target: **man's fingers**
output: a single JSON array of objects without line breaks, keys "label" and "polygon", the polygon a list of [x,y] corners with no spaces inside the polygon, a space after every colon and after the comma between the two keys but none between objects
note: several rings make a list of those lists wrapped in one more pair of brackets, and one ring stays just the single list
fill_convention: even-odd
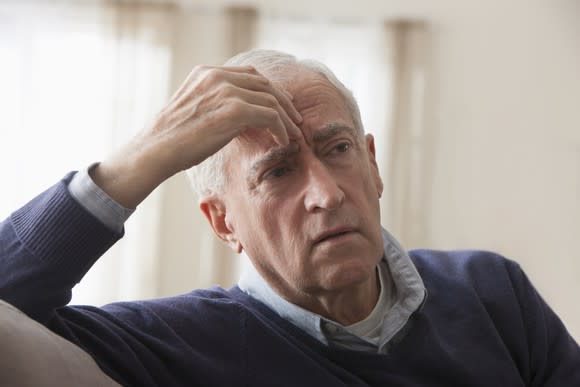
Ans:
[{"label": "man's fingers", "polygon": [[270,90],[263,90],[271,93],[275,95],[282,107],[289,113],[295,123],[302,123],[302,118],[300,114],[296,109],[292,102],[292,98],[290,94],[284,90],[280,89],[281,88],[276,87],[270,83]]},{"label": "man's fingers", "polygon": [[298,124],[302,122],[302,118],[299,112],[297,111],[292,102],[292,97],[289,93],[273,84],[266,78],[259,74],[239,72],[226,74],[225,72],[224,75],[231,84],[243,89],[265,92],[275,96],[279,103],[284,109],[293,121]]},{"label": "man's fingers", "polygon": [[[292,96],[284,90],[277,87],[267,80],[263,83],[264,78],[260,75],[256,76],[247,76],[247,74],[237,74],[232,79],[232,84],[235,84],[242,89],[250,90],[265,95],[270,95],[274,97],[277,103],[281,108],[275,107],[280,113],[282,119],[285,124],[288,136],[295,138],[301,136],[301,132],[297,125],[302,122],[302,118],[300,114],[296,109],[291,101]],[[261,102],[254,101],[255,103],[266,106],[274,106],[270,101]]]},{"label": "man's fingers", "polygon": [[207,84],[208,87],[215,86],[220,83],[225,82],[243,89],[265,92],[275,96],[279,103],[295,123],[301,123],[302,117],[292,103],[292,95],[276,86],[260,73],[252,66],[198,66],[193,69],[185,83],[192,83],[196,79]]},{"label": "man's fingers", "polygon": [[258,74],[258,72],[255,68],[254,66],[216,66],[213,68],[223,69],[227,71],[233,72],[244,73],[249,73]]},{"label": "man's fingers", "polygon": [[285,132],[292,136],[295,136],[301,131],[294,122],[288,115],[287,111],[282,107],[274,96],[269,93],[236,88],[230,92],[230,93],[243,100],[253,105],[257,105],[267,107],[276,110],[285,128]]},{"label": "man's fingers", "polygon": [[289,139],[286,126],[278,111],[269,107],[259,105],[255,105],[245,102],[240,102],[244,107],[244,112],[243,114],[246,118],[240,128],[241,132],[239,134],[243,135],[243,131],[250,129],[258,129],[263,128],[268,130],[278,144],[282,145],[286,145],[289,143]]},{"label": "man's fingers", "polygon": [[284,146],[289,143],[289,138],[287,130],[288,126],[294,125],[291,121],[284,123],[284,120],[278,111],[274,109],[266,107],[260,107],[264,110],[268,121],[265,121],[260,125],[255,126],[258,128],[266,128],[270,133],[276,142],[280,145]]},{"label": "man's fingers", "polygon": [[[213,112],[221,106],[229,106],[233,109],[225,110],[226,114],[223,118],[232,122],[238,129],[230,133],[233,137],[249,128],[265,128],[271,133],[277,143],[284,145],[288,143],[290,137],[301,137],[301,132],[297,125],[302,122],[302,117],[293,105],[291,95],[263,76],[254,68],[250,66],[222,66],[218,67],[204,66],[199,66],[194,69],[174,96],[169,106],[174,115],[180,111],[184,112],[186,122],[195,118],[192,114],[199,115],[202,111]],[[203,103],[204,108],[200,110],[198,104]],[[198,99],[204,95],[208,96],[208,99]],[[198,106],[192,110],[190,106]]]}]

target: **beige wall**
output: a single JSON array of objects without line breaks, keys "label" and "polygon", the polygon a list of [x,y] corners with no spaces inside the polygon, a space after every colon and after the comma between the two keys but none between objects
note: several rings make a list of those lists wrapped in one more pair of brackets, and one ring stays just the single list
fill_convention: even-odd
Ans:
[{"label": "beige wall", "polygon": [[[407,248],[422,247],[443,249],[472,248],[495,250],[519,262],[576,338],[580,338],[580,310],[577,299],[580,294],[580,253],[576,245],[580,237],[580,2],[573,0],[487,1],[358,1],[353,8],[352,2],[320,1],[265,1],[252,2],[266,12],[289,13],[299,16],[322,14],[350,20],[410,18],[424,20],[430,25],[430,76],[428,81],[427,118],[426,128],[432,141],[432,176],[425,202],[427,225],[424,241],[407,244]],[[175,226],[187,198],[183,196],[166,210],[165,237],[179,237],[169,249],[167,256],[179,256],[180,243],[184,250],[192,240]],[[171,279],[186,275],[182,269],[167,269],[167,292],[178,290],[171,287]],[[170,184],[180,189],[186,184],[179,175]],[[187,217],[196,208],[187,205]],[[383,223],[389,227],[388,217]]]},{"label": "beige wall", "polygon": [[544,296],[563,319],[575,337],[580,337],[580,310],[577,299],[580,294],[580,253],[576,246],[580,238],[580,58],[580,3],[572,1],[537,1],[518,6],[482,6],[453,16],[451,12],[433,20],[433,48],[435,77],[434,126],[437,135],[435,165],[431,200],[430,235],[428,245],[435,248],[482,248],[496,250],[518,261],[523,267]]}]

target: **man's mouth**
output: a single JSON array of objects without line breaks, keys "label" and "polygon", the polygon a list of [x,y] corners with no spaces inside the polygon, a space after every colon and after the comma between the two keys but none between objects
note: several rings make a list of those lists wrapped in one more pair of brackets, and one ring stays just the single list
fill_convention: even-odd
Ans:
[{"label": "man's mouth", "polygon": [[340,228],[336,228],[328,230],[322,233],[317,236],[314,242],[314,244],[318,244],[327,241],[338,238],[353,232],[355,230],[349,227],[338,227]]}]

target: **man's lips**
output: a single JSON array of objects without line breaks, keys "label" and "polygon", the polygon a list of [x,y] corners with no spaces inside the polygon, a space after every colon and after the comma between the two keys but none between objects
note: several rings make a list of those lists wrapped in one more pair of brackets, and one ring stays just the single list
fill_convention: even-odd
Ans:
[{"label": "man's lips", "polygon": [[339,227],[331,229],[330,229],[318,235],[314,240],[314,244],[317,244],[333,238],[339,237],[341,236],[352,232],[355,231],[352,227]]}]

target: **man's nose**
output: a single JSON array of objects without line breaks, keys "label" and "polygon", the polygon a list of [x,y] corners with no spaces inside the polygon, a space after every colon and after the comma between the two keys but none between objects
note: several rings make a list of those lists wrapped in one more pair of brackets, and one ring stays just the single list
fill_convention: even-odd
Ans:
[{"label": "man's nose", "polygon": [[319,210],[333,211],[339,208],[343,204],[345,196],[344,192],[337,183],[337,181],[324,164],[318,160],[311,162],[308,168],[304,202],[307,212]]}]

